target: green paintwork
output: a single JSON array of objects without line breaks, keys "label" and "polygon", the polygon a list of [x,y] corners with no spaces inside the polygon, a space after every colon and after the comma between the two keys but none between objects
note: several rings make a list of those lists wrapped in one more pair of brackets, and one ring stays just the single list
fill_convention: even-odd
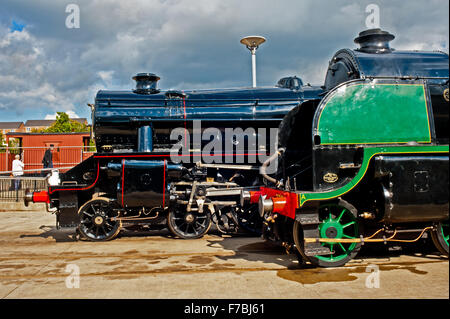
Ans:
[{"label": "green paintwork", "polygon": [[299,207],[303,206],[304,203],[310,200],[325,200],[335,198],[348,192],[356,186],[363,178],[368,168],[370,161],[373,156],[383,154],[404,154],[427,153],[449,153],[449,145],[423,145],[421,146],[397,146],[375,147],[368,147],[364,148],[363,160],[360,169],[355,177],[347,184],[337,189],[325,192],[299,193]]},{"label": "green paintwork", "polygon": [[[441,227],[441,231],[443,238],[447,245],[449,245],[449,239],[448,226],[449,226],[448,222],[446,223],[442,223]],[[444,229],[445,227],[445,231],[444,233]],[[445,235],[446,234],[448,235]]]},{"label": "green paintwork", "polygon": [[321,145],[344,144],[370,144],[407,143],[413,141],[421,143],[431,143],[431,137],[428,119],[427,104],[425,96],[425,88],[423,84],[386,84],[358,83],[345,85],[335,90],[327,100],[321,110],[317,125],[317,133],[321,138]]},{"label": "green paintwork", "polygon": [[[327,207],[330,213],[326,216],[322,216],[321,224],[319,224],[319,230],[320,238],[328,238],[326,231],[332,226],[336,231],[336,236],[333,238],[340,239],[344,238],[355,239],[358,235],[358,225],[355,216],[347,209],[335,204],[327,204],[321,206],[319,211],[323,211]],[[327,255],[319,255],[315,257],[321,260],[329,262],[337,262],[347,257],[355,248],[357,244],[355,243],[339,243],[327,242],[322,244],[323,246],[327,246],[333,254]],[[335,210],[337,214],[332,214],[331,210]]]}]

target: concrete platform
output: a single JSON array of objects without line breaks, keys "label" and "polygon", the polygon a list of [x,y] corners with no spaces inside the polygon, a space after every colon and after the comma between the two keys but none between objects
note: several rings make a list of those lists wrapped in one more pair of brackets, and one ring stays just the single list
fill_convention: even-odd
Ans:
[{"label": "concrete platform", "polygon": [[1,212],[22,211],[39,211],[41,212],[46,210],[45,205],[44,203],[35,203],[31,204],[27,207],[24,205],[23,200],[21,200],[17,202],[9,202],[11,201],[6,202],[0,201],[0,214]]},{"label": "concrete platform", "polygon": [[198,240],[183,240],[175,238],[166,230],[143,233],[124,233],[118,238],[109,242],[76,241],[73,230],[59,231],[55,229],[55,217],[43,211],[35,212],[0,212],[0,298],[7,298],[186,298],[223,299],[250,298],[302,299],[405,298],[449,298],[449,262],[429,247],[416,251],[384,251],[380,253],[366,252],[342,268],[301,268],[295,256],[286,254],[283,250],[256,237],[241,237],[222,236],[213,232]]}]

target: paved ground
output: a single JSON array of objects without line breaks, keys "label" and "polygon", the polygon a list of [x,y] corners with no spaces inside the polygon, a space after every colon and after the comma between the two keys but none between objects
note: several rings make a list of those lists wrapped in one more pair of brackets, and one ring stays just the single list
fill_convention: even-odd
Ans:
[{"label": "paved ground", "polygon": [[[54,216],[44,212],[0,212],[0,298],[203,298],[207,299],[224,298],[383,298],[449,298],[449,268],[448,259],[444,259],[426,247],[418,248],[423,253],[387,252],[375,254],[367,252],[344,267],[332,269],[310,268],[300,269],[295,256],[285,254],[282,249],[267,244],[257,237],[223,237],[213,232],[199,240],[181,240],[172,238],[168,231],[156,231],[151,234],[125,234],[111,242],[97,243],[73,240],[71,231],[56,231]],[[66,288],[77,285],[76,273],[79,269],[79,288]],[[380,288],[376,288],[378,274]],[[371,271],[378,269],[378,273]]]}]

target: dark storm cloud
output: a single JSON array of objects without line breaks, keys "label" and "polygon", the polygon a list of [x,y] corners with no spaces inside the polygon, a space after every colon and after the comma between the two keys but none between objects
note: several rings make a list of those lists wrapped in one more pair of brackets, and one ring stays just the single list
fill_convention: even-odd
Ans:
[{"label": "dark storm cloud", "polygon": [[[367,4],[374,3],[380,5],[381,27],[397,35],[392,46],[401,49],[442,49],[448,52],[448,1],[327,1],[299,0],[271,1],[266,0],[238,1],[199,0],[193,1],[170,0],[94,1],[42,1],[3,0],[0,15],[0,109],[40,109],[52,114],[56,110],[73,110],[81,116],[89,116],[86,102],[92,102],[98,89],[129,89],[133,84],[130,76],[143,71],[154,72],[161,76],[160,87],[165,88],[201,88],[245,86],[251,84],[250,53],[238,42],[241,37],[258,33],[268,39],[257,52],[258,85],[273,85],[282,76],[298,74],[307,82],[322,84],[328,61],[334,52],[343,47],[354,47],[353,39],[365,26]],[[79,4],[81,16],[79,29],[65,28],[65,6],[70,3]],[[24,31],[9,32],[13,20],[25,25]]]}]

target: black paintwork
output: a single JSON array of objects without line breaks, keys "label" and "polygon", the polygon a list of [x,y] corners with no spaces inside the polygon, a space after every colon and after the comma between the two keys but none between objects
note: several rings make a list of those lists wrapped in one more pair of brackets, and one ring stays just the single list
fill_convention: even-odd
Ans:
[{"label": "black paintwork", "polygon": [[[314,177],[313,179],[314,191],[321,192],[339,188],[351,181],[356,175],[360,169],[363,157],[363,148],[358,146],[348,147],[320,147],[315,149],[313,153],[313,161]],[[328,174],[334,174],[337,176],[337,180],[332,182],[328,181],[325,176]]]},{"label": "black paintwork", "polygon": [[325,90],[328,91],[340,84],[346,81],[354,79],[377,77],[411,78],[414,79],[419,77],[430,78],[438,78],[431,80],[438,83],[442,83],[448,81],[449,74],[448,61],[448,54],[436,51],[394,51],[386,53],[371,53],[348,49],[342,49],[337,52],[331,60],[327,72],[325,82]]},{"label": "black paintwork", "polygon": [[122,179],[118,184],[117,200],[124,207],[163,207],[169,203],[169,189],[167,189],[168,182],[172,182],[168,178],[168,171],[181,171],[183,166],[174,164],[168,164],[166,160],[127,160],[123,159],[121,163]]},{"label": "black paintwork", "polygon": [[388,223],[403,222],[434,221],[444,220],[448,218],[449,212],[449,192],[448,188],[449,182],[449,156],[413,155],[408,156],[378,156],[374,159],[375,173],[380,179],[382,184],[384,197],[384,213],[383,220]]},{"label": "black paintwork", "polygon": [[434,83],[427,83],[428,91],[430,96],[431,102],[433,125],[435,132],[435,142],[438,144],[449,144],[449,103],[444,97],[446,89],[448,94],[449,85],[447,80],[447,83],[436,84]]},{"label": "black paintwork", "polygon": [[386,31],[377,28],[375,29],[370,29],[360,32],[358,37],[354,39],[354,42],[360,45],[358,51],[370,53],[388,53],[393,52],[388,43],[393,40],[395,36]]}]

